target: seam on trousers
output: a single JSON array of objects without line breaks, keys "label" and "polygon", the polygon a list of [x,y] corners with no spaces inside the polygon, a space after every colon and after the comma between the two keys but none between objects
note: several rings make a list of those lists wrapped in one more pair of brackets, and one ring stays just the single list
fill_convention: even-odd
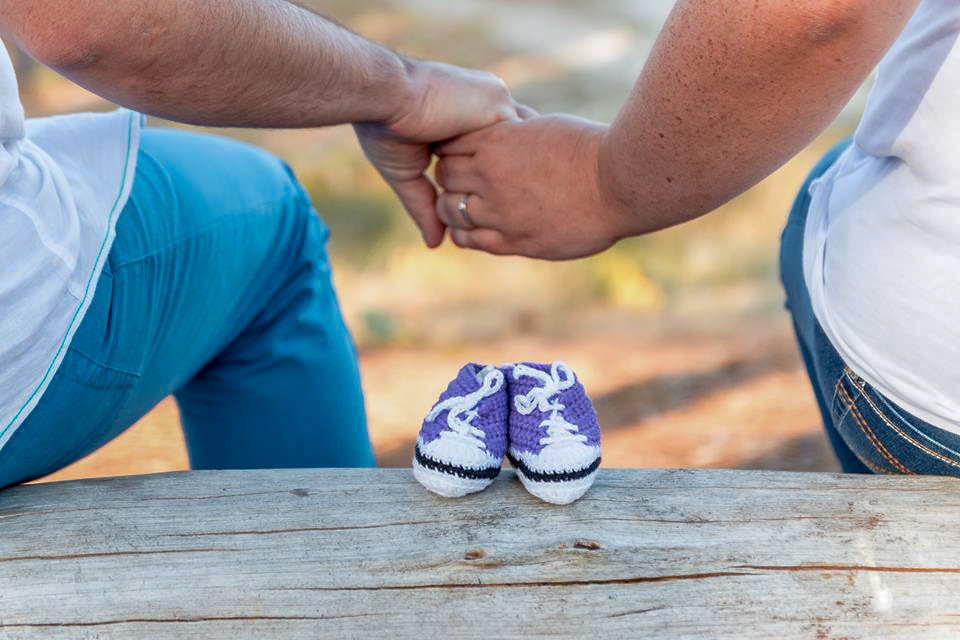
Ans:
[{"label": "seam on trousers", "polygon": [[[840,398],[840,387],[842,383],[842,375],[838,380],[835,392],[835,397],[839,397],[841,404],[845,407],[841,418],[837,420],[835,427],[838,430],[844,419],[851,414],[851,407],[842,396]],[[861,461],[868,467],[876,473],[885,474],[890,474],[891,470],[877,465],[866,459],[861,459]],[[860,431],[863,431],[862,426]]]},{"label": "seam on trousers", "polygon": [[192,239],[221,225],[227,222],[231,222],[249,216],[260,216],[261,214],[250,211],[243,211],[221,217],[207,224],[189,231],[170,240],[164,244],[134,258],[130,258],[122,262],[119,262],[112,265],[112,272],[115,274],[120,270],[147,260],[168,250],[181,242]]},{"label": "seam on trousers", "polygon": [[857,422],[861,430],[874,447],[876,451],[882,455],[895,469],[906,475],[911,475],[914,473],[908,469],[885,448],[871,429],[856,406],[854,401],[846,390],[842,387],[843,375],[838,382],[838,389],[841,395]]},{"label": "seam on trousers", "polygon": [[132,387],[121,390],[123,396],[121,402],[116,403],[108,418],[104,420],[104,424],[99,425],[97,429],[91,429],[72,450],[64,452],[51,463],[43,472],[43,476],[49,475],[65,468],[77,460],[76,455],[77,451],[84,451],[90,448],[92,443],[114,427],[118,419],[128,408],[133,395]]},{"label": "seam on trousers", "polygon": [[[68,338],[76,329],[75,324],[91,291],[98,264],[101,274],[103,268],[109,260],[109,251],[105,257],[104,252],[109,238],[109,234],[102,239],[95,263],[94,270],[88,278],[81,304],[76,308],[67,330],[53,359],[37,385],[7,425],[0,432],[0,440],[6,435],[29,405],[37,399],[37,394],[42,392],[50,382],[51,373],[62,363],[61,355],[68,346]],[[133,135],[134,112],[129,112],[126,156],[120,182],[121,186],[108,216],[108,226],[115,224],[115,217],[118,213],[121,197],[126,187],[134,133]]]},{"label": "seam on trousers", "polygon": [[875,473],[882,475],[891,475],[891,470],[883,468],[867,460],[861,460],[861,462]]},{"label": "seam on trousers", "polygon": [[960,463],[950,459],[936,452],[917,441],[905,433],[891,421],[869,397],[866,393],[862,393],[861,395],[879,417],[895,432],[903,439],[912,445],[933,457],[938,459],[947,464],[956,468],[960,468]]},{"label": "seam on trousers", "polygon": [[850,408],[845,404],[847,403],[840,401],[844,408],[842,412],[841,412],[836,420],[837,424],[841,423],[850,413]]},{"label": "seam on trousers", "polygon": [[[836,405],[839,398],[840,391],[840,387],[842,375],[835,388],[834,393],[831,399],[831,409]],[[838,424],[849,414],[850,410],[849,406],[845,402],[841,402],[845,409],[837,420]]]},{"label": "seam on trousers", "polygon": [[[112,372],[130,376],[139,379],[140,377],[140,373],[130,370],[105,364],[94,358],[79,348],[72,345],[69,348],[70,351],[86,360],[90,363],[105,370]],[[68,375],[66,376],[77,382],[82,382]]]}]

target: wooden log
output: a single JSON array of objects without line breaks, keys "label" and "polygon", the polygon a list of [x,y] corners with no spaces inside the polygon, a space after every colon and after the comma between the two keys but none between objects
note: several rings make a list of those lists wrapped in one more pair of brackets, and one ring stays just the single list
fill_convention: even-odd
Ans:
[{"label": "wooden log", "polygon": [[568,507],[549,506],[526,494],[509,472],[484,493],[452,502],[432,496],[413,482],[409,470],[199,472],[26,486],[0,492],[0,638],[183,638],[228,639],[303,638],[632,637],[675,638],[960,638],[960,484],[951,478],[873,477],[755,472],[605,470],[587,497]]}]

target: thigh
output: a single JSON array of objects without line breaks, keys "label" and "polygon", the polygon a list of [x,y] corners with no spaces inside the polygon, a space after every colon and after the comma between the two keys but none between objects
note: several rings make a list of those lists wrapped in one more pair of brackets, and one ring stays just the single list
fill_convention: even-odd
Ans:
[{"label": "thigh", "polygon": [[352,467],[373,466],[374,460],[365,422],[364,404],[354,345],[342,319],[322,244],[322,233],[315,217],[311,215],[298,266],[266,302],[264,309],[250,325],[177,393],[191,464],[196,469],[320,467]]},{"label": "thigh", "polygon": [[807,191],[811,182],[825,172],[850,142],[846,141],[832,150],[811,173],[795,203],[782,238],[781,257],[781,274],[799,345],[823,419],[824,426],[844,471],[854,473],[960,475],[960,435],[934,427],[913,416],[884,397],[848,368],[821,328],[813,312],[802,270],[803,236],[810,199]]},{"label": "thigh", "polygon": [[[340,338],[331,369],[351,392],[338,395],[352,400],[335,406],[340,413],[360,413],[343,425],[363,425],[362,401],[352,344],[340,318],[323,249],[326,232],[309,207],[308,199],[284,164],[271,155],[253,147],[221,138],[172,131],[146,130],[143,135],[134,190],[118,222],[116,239],[92,304],[69,349],[64,363],[38,406],[0,454],[0,482],[8,484],[50,473],[95,450],[121,433],[165,397],[185,387],[269,313],[268,309],[295,307],[275,302],[292,291],[285,285],[303,273],[303,253],[306,246],[314,255],[316,281],[301,293],[324,301],[327,314],[321,324]],[[297,401],[309,402],[323,394],[304,394]],[[291,401],[290,397],[271,397],[270,405]],[[209,420],[229,420],[229,415],[219,414]],[[337,383],[325,386],[336,393]]]},{"label": "thigh", "polygon": [[[30,481],[57,471],[84,456],[95,448],[93,444],[110,431],[124,409],[138,378],[135,373],[105,366],[71,346],[67,351],[57,373],[34,409],[0,452],[0,487]],[[109,273],[103,273],[84,320],[74,337],[73,344],[93,345],[102,340],[99,327],[106,324],[113,301],[113,280]]]},{"label": "thigh", "polygon": [[145,130],[134,191],[118,223],[117,237],[108,261],[117,298],[99,355],[107,365],[139,374],[139,380],[123,418],[130,423],[189,381],[255,320],[296,264],[296,254],[305,234],[309,214],[306,197],[284,164],[267,152],[232,140],[169,130]]},{"label": "thigh", "polygon": [[354,345],[342,318],[325,249],[327,232],[288,167],[268,153],[230,140],[172,132],[147,132],[145,150],[154,188],[132,201],[123,235],[111,255],[111,268],[133,314],[124,325],[148,316],[152,319],[125,338],[138,343],[145,334],[149,349],[137,351],[132,343],[118,349],[141,359],[122,364],[141,373],[117,427],[122,429],[170,393],[176,394],[193,468],[231,468],[313,466],[353,466],[373,464]]},{"label": "thigh", "polygon": [[[127,219],[126,240],[111,254],[114,273],[141,310],[158,304],[166,312],[148,327],[150,349],[139,363],[127,363],[143,373],[120,422],[130,423],[170,392],[177,398],[193,468],[263,468],[373,465],[373,456],[367,432],[362,392],[354,344],[342,318],[325,249],[327,233],[304,192],[285,165],[267,153],[230,141],[166,133],[147,138],[147,152],[165,171],[159,193],[165,205],[148,198],[140,214]],[[150,211],[175,210],[158,231]]]},{"label": "thigh", "polygon": [[851,142],[844,141],[828,152],[811,172],[801,189],[794,203],[781,239],[780,271],[787,299],[787,308],[790,312],[801,355],[821,414],[823,426],[843,471],[850,473],[870,473],[871,469],[862,462],[855,452],[850,449],[835,426],[831,412],[832,382],[836,380],[842,370],[842,362],[825,339],[815,317],[804,278],[802,260],[805,227],[810,201],[809,189],[812,182],[828,170]]}]

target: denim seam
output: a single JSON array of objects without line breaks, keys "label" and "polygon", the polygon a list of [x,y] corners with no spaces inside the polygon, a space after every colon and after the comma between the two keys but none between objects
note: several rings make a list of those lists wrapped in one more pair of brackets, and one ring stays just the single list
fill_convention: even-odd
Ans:
[{"label": "denim seam", "polygon": [[850,392],[844,387],[842,391],[850,401],[851,406],[851,410],[856,418],[863,428],[867,430],[873,438],[874,445],[882,453],[886,454],[898,470],[905,474],[912,475],[915,473],[908,468],[886,447],[875,433],[868,423],[857,405],[855,400]]},{"label": "denim seam", "polygon": [[[831,399],[831,408],[837,405],[839,399],[840,389],[840,383],[842,379],[842,374],[835,388],[834,393]],[[845,410],[840,416],[837,421],[838,423],[842,421],[846,416],[849,412],[849,407],[846,403],[841,401],[840,405],[841,404],[844,406]]]},{"label": "denim seam", "polygon": [[230,222],[239,221],[240,218],[259,215],[249,211],[244,212],[238,212],[236,215],[224,216],[206,225],[199,227],[172,239],[163,245],[154,249],[149,252],[116,264],[112,264],[112,270],[115,275],[120,269],[131,266],[149,259],[166,251],[180,243],[194,238],[215,228],[226,222]]},{"label": "denim seam", "polygon": [[[851,415],[851,407],[841,395],[840,390],[843,379],[843,374],[838,378],[834,396],[844,407],[844,411],[834,425],[839,432],[844,420]],[[885,468],[875,464],[868,460],[857,456],[867,466],[876,473],[884,474],[886,475],[891,473],[891,469]]]},{"label": "denim seam", "polygon": [[[960,460],[960,452],[948,446],[941,441],[937,440],[923,432],[910,422],[910,420],[902,415],[895,406],[890,403],[885,397],[875,392],[874,402],[878,402],[886,408],[886,412],[892,415],[901,422],[901,429],[914,432],[915,436],[927,441],[931,444],[939,447],[946,452],[944,455],[953,455],[955,460]],[[916,419],[922,422],[922,420]]]},{"label": "denim seam", "polygon": [[908,469],[895,457],[885,448],[871,429],[855,404],[855,402],[843,386],[843,375],[838,382],[838,390],[858,424],[861,430],[878,452],[897,470],[904,474],[911,475],[914,473]]},{"label": "denim seam", "polygon": [[885,475],[892,475],[891,470],[877,465],[870,461],[861,459],[860,461],[872,471],[876,474]]},{"label": "denim seam", "polygon": [[139,379],[140,375],[138,372],[104,364],[91,356],[76,346],[71,345],[69,349],[76,354],[86,360],[90,363],[103,369],[108,371],[131,376]]},{"label": "denim seam", "polygon": [[899,436],[910,444],[932,456],[953,467],[960,468],[960,463],[952,460],[930,449],[921,443],[916,441],[896,426],[888,418],[866,393],[861,393],[860,395],[880,418]]},{"label": "denim seam", "polygon": [[843,407],[843,411],[839,413],[838,417],[836,419],[837,424],[841,423],[850,413],[850,408],[846,404],[846,403],[841,401],[840,403]]}]

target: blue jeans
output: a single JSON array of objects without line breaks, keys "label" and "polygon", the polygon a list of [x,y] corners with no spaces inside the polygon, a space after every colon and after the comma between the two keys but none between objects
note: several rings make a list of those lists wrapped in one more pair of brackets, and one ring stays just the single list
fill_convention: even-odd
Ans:
[{"label": "blue jeans", "polygon": [[814,315],[802,270],[802,261],[804,228],[810,203],[809,187],[813,180],[825,173],[851,142],[845,141],[829,152],[814,169],[796,200],[782,237],[781,260],[781,275],[801,352],[816,396],[828,437],[845,472],[854,473],[915,474],[960,476],[960,436],[933,426],[912,415],[879,393],[847,367],[823,331]]},{"label": "blue jeans", "polygon": [[117,236],[90,308],[72,342],[63,363],[36,408],[0,452],[0,487],[42,477],[74,462],[118,436],[169,394],[176,395],[192,466],[198,469],[372,466],[375,462],[367,433],[355,348],[339,309],[324,248],[327,233],[289,169],[272,155],[244,144],[215,137],[164,130],[145,130],[132,196],[118,222]]}]

